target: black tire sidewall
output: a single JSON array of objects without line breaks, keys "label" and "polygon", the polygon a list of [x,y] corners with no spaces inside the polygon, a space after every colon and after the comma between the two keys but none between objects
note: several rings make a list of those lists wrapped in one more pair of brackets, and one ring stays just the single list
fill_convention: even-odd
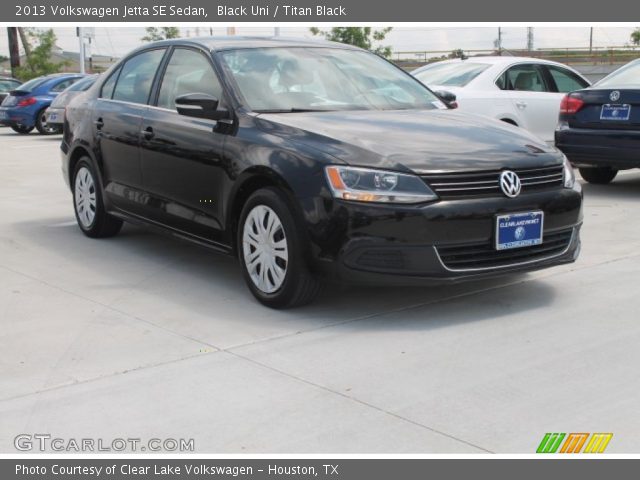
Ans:
[{"label": "black tire sidewall", "polygon": [[45,114],[45,113],[48,108],[49,107],[45,107],[38,112],[36,120],[36,128],[40,134],[45,135],[53,135],[59,133],[59,129],[57,128],[50,132],[45,130],[45,128],[42,123],[42,118]]},{"label": "black tire sidewall", "polygon": [[11,128],[13,131],[19,134],[25,135],[31,132],[34,128],[35,127],[25,127],[21,125],[12,125]]},{"label": "black tire sidewall", "polygon": [[589,167],[587,168],[581,168],[579,169],[581,177],[589,183],[603,185],[610,183],[617,176],[618,170],[614,169],[610,167]]},{"label": "black tire sidewall", "polygon": [[[245,281],[255,297],[262,303],[273,308],[282,308],[287,307],[295,296],[301,277],[309,274],[306,263],[303,248],[305,244],[294,216],[287,204],[291,200],[282,192],[272,187],[259,190],[252,194],[243,207],[239,220],[237,232],[237,252]],[[280,219],[287,239],[288,260],[284,283],[275,293],[263,293],[252,281],[244,260],[243,235],[245,221],[250,211],[258,205],[264,205],[272,209]]]}]

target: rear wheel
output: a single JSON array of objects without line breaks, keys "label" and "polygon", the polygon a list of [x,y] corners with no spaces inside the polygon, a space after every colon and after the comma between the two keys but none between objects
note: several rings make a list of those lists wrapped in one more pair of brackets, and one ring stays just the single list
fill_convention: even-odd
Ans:
[{"label": "rear wheel", "polygon": [[122,227],[123,221],[108,214],[105,210],[101,192],[95,171],[87,157],[83,157],[78,162],[75,169],[73,179],[73,200],[76,219],[79,226],[83,233],[88,236],[94,238],[100,238],[112,236],[118,233]]},{"label": "rear wheel", "polygon": [[11,129],[17,133],[22,134],[27,134],[31,132],[34,128],[33,126],[31,127],[27,127],[23,125],[17,124],[19,125],[11,125]]},{"label": "rear wheel", "polygon": [[304,305],[311,302],[319,292],[320,284],[317,278],[308,269],[303,253],[305,241],[287,204],[288,200],[283,193],[274,188],[265,188],[254,192],[245,204],[240,217],[238,233],[238,252],[246,283],[253,294],[261,303],[272,308],[287,308]]},{"label": "rear wheel", "polygon": [[37,117],[35,126],[39,133],[43,135],[47,135],[58,134],[62,132],[62,129],[57,125],[52,124],[48,124],[46,120],[46,112],[47,108],[44,108],[39,112]]},{"label": "rear wheel", "polygon": [[590,183],[595,184],[608,184],[617,176],[618,170],[608,167],[587,167],[583,168],[579,168],[580,173],[583,179]]}]

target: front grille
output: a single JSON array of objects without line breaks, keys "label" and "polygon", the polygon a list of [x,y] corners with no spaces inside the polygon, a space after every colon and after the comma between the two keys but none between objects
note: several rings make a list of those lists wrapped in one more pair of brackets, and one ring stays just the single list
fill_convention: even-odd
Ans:
[{"label": "front grille", "polygon": [[545,234],[543,238],[543,243],[539,245],[506,250],[496,250],[492,242],[471,243],[452,246],[441,246],[437,247],[438,254],[443,264],[450,270],[462,270],[491,269],[510,266],[553,257],[562,253],[569,247],[573,233],[573,229]]},{"label": "front grille", "polygon": [[[478,196],[498,196],[503,195],[499,182],[500,170],[488,171],[453,173],[431,174],[420,176],[423,180],[427,182],[434,192],[444,199]],[[562,187],[563,181],[563,165],[556,166],[513,170],[521,179],[522,193]]]}]

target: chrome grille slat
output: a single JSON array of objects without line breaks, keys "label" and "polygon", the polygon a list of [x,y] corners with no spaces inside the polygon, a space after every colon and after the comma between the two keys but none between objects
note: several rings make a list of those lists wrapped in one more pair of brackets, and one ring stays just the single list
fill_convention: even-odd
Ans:
[{"label": "chrome grille slat", "polygon": [[516,266],[523,263],[548,259],[562,254],[568,250],[573,237],[574,231],[572,229],[544,234],[542,244],[534,246],[505,250],[496,250],[490,241],[475,243],[436,247],[437,254],[445,267],[454,271],[494,269],[503,267]]},{"label": "chrome grille slat", "polygon": [[[442,198],[457,198],[469,196],[497,196],[502,195],[499,182],[500,170],[487,171],[442,173],[421,175],[422,179]],[[511,169],[521,178],[522,192],[533,191],[539,191],[545,189],[558,188],[562,186],[563,174],[563,165],[556,166],[519,169]]]}]

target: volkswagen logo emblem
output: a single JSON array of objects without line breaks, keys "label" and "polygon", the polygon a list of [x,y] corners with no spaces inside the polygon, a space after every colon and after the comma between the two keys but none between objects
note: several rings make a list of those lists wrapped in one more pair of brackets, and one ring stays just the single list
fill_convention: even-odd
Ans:
[{"label": "volkswagen logo emblem", "polygon": [[501,188],[504,194],[508,197],[513,198],[517,197],[520,193],[521,189],[521,183],[518,175],[514,172],[507,170],[501,172],[499,178]]},{"label": "volkswagen logo emblem", "polygon": [[621,96],[619,91],[612,91],[610,94],[610,100],[613,102],[615,102],[619,100]]}]

